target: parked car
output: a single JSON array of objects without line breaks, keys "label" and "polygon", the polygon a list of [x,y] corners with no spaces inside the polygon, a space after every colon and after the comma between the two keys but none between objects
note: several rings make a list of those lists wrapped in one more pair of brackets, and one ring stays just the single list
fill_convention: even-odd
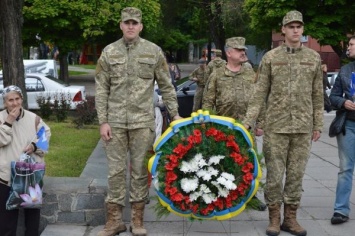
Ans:
[{"label": "parked car", "polygon": [[[54,100],[54,96],[59,96],[62,94],[70,100],[70,109],[75,109],[78,103],[79,104],[86,100],[86,95],[85,86],[67,85],[62,81],[57,79],[52,76],[39,73],[27,73],[26,76],[25,83],[27,95],[28,103],[28,108],[31,110],[35,110],[40,109],[36,100],[40,97],[48,98],[50,95],[52,103]],[[2,74],[0,74],[0,94],[3,90],[3,81]],[[0,109],[4,109],[3,103],[3,99],[0,99]]]},{"label": "parked car", "polygon": [[194,97],[197,85],[195,81],[188,80],[177,86],[177,98],[179,107],[178,111],[180,116],[183,117],[190,117],[192,112],[193,104]]}]

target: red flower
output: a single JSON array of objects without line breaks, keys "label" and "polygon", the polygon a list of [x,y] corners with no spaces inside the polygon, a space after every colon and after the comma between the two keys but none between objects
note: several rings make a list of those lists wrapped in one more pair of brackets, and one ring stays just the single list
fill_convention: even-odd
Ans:
[{"label": "red flower", "polygon": [[167,164],[166,162],[165,169],[167,170],[172,171],[180,164],[177,162],[168,162]]},{"label": "red flower", "polygon": [[253,174],[249,172],[250,173],[246,173],[243,177],[244,182],[247,183],[251,183],[251,182],[253,179]]},{"label": "red flower", "polygon": [[178,163],[178,156],[177,156],[173,154],[169,155],[167,155],[167,160],[168,158],[171,162],[175,163]]},{"label": "red flower", "polygon": [[218,198],[215,202],[212,203],[220,210],[224,209],[222,208],[224,207],[222,198]]},{"label": "red flower", "polygon": [[166,182],[170,183],[177,179],[177,175],[172,171],[167,171],[166,178]]},{"label": "red flower", "polygon": [[183,199],[183,195],[180,193],[175,193],[177,194],[173,194],[171,197],[171,200],[175,202],[181,202]]},{"label": "red flower", "polygon": [[190,206],[191,211],[195,213],[197,213],[199,206],[198,204],[194,204]]},{"label": "red flower", "polygon": [[194,131],[193,129],[193,134],[196,136],[201,136],[202,134],[200,130],[196,129]]},{"label": "red flower", "polygon": [[187,151],[185,146],[183,144],[179,143],[175,149],[173,149],[173,152],[179,155],[179,156],[183,156],[185,155]]},{"label": "red flower", "polygon": [[175,187],[169,187],[167,188],[166,188],[165,192],[171,195],[173,195],[177,193],[178,191],[179,190]]},{"label": "red flower", "polygon": [[244,160],[245,160],[242,156],[242,155],[236,152],[232,152],[230,155],[230,157],[232,157],[237,164],[241,166],[242,165],[244,164]]},{"label": "red flower", "polygon": [[247,173],[251,171],[254,167],[254,165],[252,163],[248,162],[242,167],[242,172]]},{"label": "red flower", "polygon": [[232,147],[235,152],[240,153],[240,150],[238,144],[233,140],[229,140],[231,141],[227,141],[226,144],[227,147]]},{"label": "red flower", "polygon": [[215,136],[217,134],[218,130],[213,127],[211,127],[211,128],[207,130],[205,134],[206,134],[207,137],[211,136]]}]

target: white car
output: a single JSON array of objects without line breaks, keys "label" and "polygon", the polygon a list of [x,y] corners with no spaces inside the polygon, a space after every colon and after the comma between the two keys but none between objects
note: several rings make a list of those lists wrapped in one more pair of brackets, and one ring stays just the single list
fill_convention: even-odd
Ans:
[{"label": "white car", "polygon": [[[86,95],[85,86],[81,86],[69,85],[65,84],[64,82],[53,77],[52,76],[39,73],[28,73],[25,80],[28,103],[28,108],[31,110],[38,110],[39,108],[37,101],[38,97],[43,97],[46,99],[50,96],[52,104],[55,96],[58,97],[62,95],[70,101],[70,109],[74,110],[78,104],[83,103],[86,99]],[[2,74],[0,74],[0,94],[3,90],[3,81]],[[0,99],[0,109],[4,109],[3,103],[3,99]]]},{"label": "white car", "polygon": [[[338,72],[328,72],[327,74],[328,80],[331,86],[332,88],[335,82],[336,77],[338,76]],[[331,89],[327,88],[326,87],[326,92],[328,96],[330,95],[331,91]]]}]

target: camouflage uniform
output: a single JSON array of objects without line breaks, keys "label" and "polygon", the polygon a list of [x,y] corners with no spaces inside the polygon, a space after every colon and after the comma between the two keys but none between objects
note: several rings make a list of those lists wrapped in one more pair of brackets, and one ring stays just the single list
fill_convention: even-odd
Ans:
[{"label": "camouflage uniform", "polygon": [[226,65],[226,61],[219,57],[216,57],[216,58],[210,61],[207,66],[207,78],[209,78],[213,71],[216,69],[224,67]]},{"label": "camouflage uniform", "polygon": [[209,79],[208,86],[205,91],[203,102],[203,109],[211,110],[215,110],[217,115],[226,116],[231,117],[235,119],[242,120],[246,112],[252,94],[255,77],[255,73],[252,69],[248,69],[243,64],[239,72],[233,72],[229,70],[226,66],[216,69],[211,75]]},{"label": "camouflage uniform", "polygon": [[153,98],[153,93],[154,81],[156,80],[162,93],[163,99],[168,110],[172,117],[178,114],[178,109],[176,93],[171,83],[168,66],[161,50],[158,46],[144,39],[138,38],[133,44],[126,44],[123,38],[105,47],[97,63],[96,76],[96,107],[100,124],[107,123],[111,126],[113,139],[105,143],[105,147],[108,160],[109,171],[108,178],[108,193],[106,201],[125,206],[126,184],[126,163],[127,153],[129,150],[132,171],[131,175],[130,196],[129,202],[138,202],[142,201],[146,198],[148,193],[147,184],[147,167],[144,160],[148,149],[152,149],[155,133],[154,134],[155,124]]},{"label": "camouflage uniform", "polygon": [[[265,159],[267,170],[265,193],[265,199],[268,204],[282,203],[298,205],[301,199],[302,185],[302,181],[311,145],[311,138],[314,131],[321,131],[323,126],[323,90],[322,81],[321,62],[319,54],[313,50],[303,46],[299,48],[289,48],[284,44],[265,54],[259,67],[258,75],[255,92],[252,100],[250,101],[247,113],[243,123],[251,126],[258,115],[265,101],[266,101],[266,115],[264,127],[265,132],[263,149],[265,154]],[[286,169],[286,179],[284,187],[281,182]]]},{"label": "camouflage uniform", "polygon": [[195,92],[193,108],[193,112],[197,111],[197,110],[201,109],[202,105],[203,94],[207,80],[207,73],[206,69],[202,69],[201,67],[197,67],[190,75],[189,77],[191,81],[193,77],[199,79],[196,81],[197,85],[196,91]]}]

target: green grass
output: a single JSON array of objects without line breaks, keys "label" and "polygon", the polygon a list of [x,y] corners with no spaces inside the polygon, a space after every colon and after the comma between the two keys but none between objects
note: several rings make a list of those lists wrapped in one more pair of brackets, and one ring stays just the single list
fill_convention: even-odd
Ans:
[{"label": "green grass", "polygon": [[87,69],[96,69],[96,65],[75,65],[73,66]]},{"label": "green grass", "polygon": [[74,124],[70,121],[60,123],[51,121],[46,121],[47,125],[51,128],[51,136],[49,150],[45,157],[46,167],[46,176],[59,177],[79,177],[83,170],[89,157],[96,146],[100,138],[98,125],[86,125],[81,129],[77,129]]},{"label": "green grass", "polygon": [[82,75],[89,74],[87,72],[77,71],[69,71],[69,76],[78,75]]}]

